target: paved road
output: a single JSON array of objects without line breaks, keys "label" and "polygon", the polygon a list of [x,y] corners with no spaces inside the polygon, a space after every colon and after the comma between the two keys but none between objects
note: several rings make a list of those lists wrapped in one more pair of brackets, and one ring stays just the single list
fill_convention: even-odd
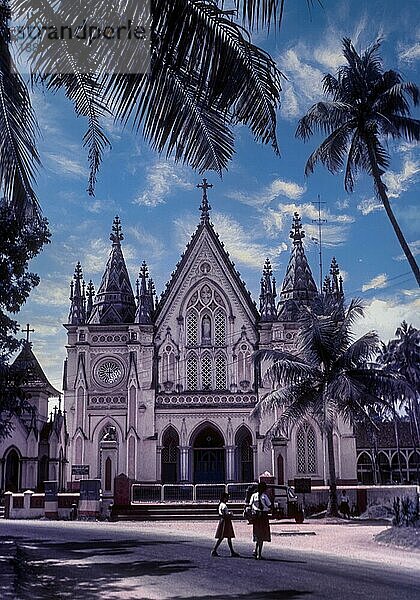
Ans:
[{"label": "paved road", "polygon": [[418,600],[420,596],[420,573],[408,569],[404,570],[329,557],[305,554],[268,546],[265,561],[257,561],[251,557],[252,548],[249,544],[237,542],[236,548],[242,553],[240,558],[229,558],[227,548],[222,549],[224,556],[220,558],[210,558],[212,540],[198,539],[189,540],[176,535],[129,529],[106,523],[60,523],[3,521],[0,526],[0,598],[10,600],[118,599],[227,600],[289,600],[296,599],[357,600]]}]

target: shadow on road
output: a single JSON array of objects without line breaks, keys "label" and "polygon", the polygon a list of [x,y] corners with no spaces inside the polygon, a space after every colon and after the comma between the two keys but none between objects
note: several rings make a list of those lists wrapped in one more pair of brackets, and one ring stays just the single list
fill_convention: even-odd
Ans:
[{"label": "shadow on road", "polygon": [[[190,560],[150,560],[132,561],[131,555],[135,547],[174,543],[166,541],[151,541],[139,542],[135,540],[123,540],[113,541],[98,539],[88,541],[55,543],[48,541],[2,537],[1,541],[0,560],[0,595],[1,599],[28,600],[59,600],[79,598],[86,600],[93,600],[106,597],[106,591],[118,592],[123,597],[129,598],[133,590],[130,578],[170,576],[172,574],[185,572],[196,568]],[[98,558],[106,555],[119,556],[119,561],[102,561]],[[127,562],[121,562],[122,555],[127,555]]]},{"label": "shadow on road", "polygon": [[313,593],[311,592],[295,590],[291,589],[292,590],[279,590],[259,591],[254,591],[247,593],[238,593],[218,595],[192,596],[174,596],[171,600],[227,600],[231,599],[240,600],[291,600],[303,597]]}]

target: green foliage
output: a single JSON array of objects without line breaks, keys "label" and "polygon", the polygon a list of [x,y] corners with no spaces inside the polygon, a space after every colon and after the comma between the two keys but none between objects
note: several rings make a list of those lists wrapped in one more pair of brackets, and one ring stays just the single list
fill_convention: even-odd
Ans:
[{"label": "green foliage", "polygon": [[44,245],[49,242],[50,235],[46,219],[33,219],[23,224],[15,217],[15,213],[3,202],[0,206],[0,342],[0,355],[6,358],[19,347],[19,342],[14,336],[18,329],[18,323],[9,315],[18,313],[21,307],[27,299],[31,290],[39,284],[39,276],[28,270],[28,262],[38,254]]},{"label": "green foliage", "polygon": [[406,527],[413,526],[413,527],[417,525],[419,518],[419,514],[418,505],[414,502],[407,496],[402,498],[398,497],[394,498],[393,503],[393,525],[399,527],[405,525]]}]

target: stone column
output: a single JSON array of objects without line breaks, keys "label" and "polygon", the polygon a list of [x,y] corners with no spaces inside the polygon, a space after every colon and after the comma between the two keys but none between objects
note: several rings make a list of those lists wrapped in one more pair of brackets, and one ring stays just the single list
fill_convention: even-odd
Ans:
[{"label": "stone column", "polygon": [[190,446],[180,446],[180,480],[184,483],[189,481],[189,462],[190,450]]},{"label": "stone column", "polygon": [[231,482],[235,481],[235,446],[226,446],[226,476],[227,482]]}]

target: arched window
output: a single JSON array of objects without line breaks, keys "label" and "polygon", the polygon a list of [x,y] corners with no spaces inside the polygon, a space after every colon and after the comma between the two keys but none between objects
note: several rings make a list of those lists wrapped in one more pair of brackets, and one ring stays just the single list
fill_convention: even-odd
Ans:
[{"label": "arched window", "polygon": [[238,383],[241,389],[248,389],[251,382],[250,373],[250,357],[251,353],[249,348],[247,344],[243,343],[239,346],[238,355]]},{"label": "arched window", "polygon": [[186,367],[186,378],[187,390],[197,390],[198,384],[198,364],[196,356],[190,355],[187,360]]},{"label": "arched window", "polygon": [[212,387],[212,361],[210,355],[204,355],[201,361],[201,385],[203,390],[210,390]]},{"label": "arched window", "polygon": [[297,472],[300,474],[311,474],[316,473],[317,468],[316,451],[316,437],[314,428],[308,423],[304,423],[299,428],[296,435],[297,465]]},{"label": "arched window", "polygon": [[128,409],[129,419],[129,426],[135,428],[136,424],[136,390],[134,386],[131,386],[129,390],[129,405]]},{"label": "arched window", "polygon": [[408,463],[408,467],[409,481],[411,483],[420,483],[420,457],[419,453],[415,451],[410,455]]},{"label": "arched window", "polygon": [[135,479],[135,440],[134,436],[131,436],[128,441],[128,467],[127,469],[128,477],[132,479]]},{"label": "arched window", "polygon": [[161,477],[162,483],[176,483],[178,480],[179,458],[179,435],[173,427],[169,427],[165,432],[162,439],[161,462]]},{"label": "arched window", "polygon": [[357,472],[358,480],[361,484],[368,485],[373,484],[373,473],[372,458],[366,452],[362,452],[357,461]]},{"label": "arched window", "polygon": [[107,457],[105,461],[105,491],[110,491],[112,488],[112,462],[110,457]]},{"label": "arched window", "polygon": [[226,364],[226,359],[224,355],[218,354],[215,361],[216,368],[215,369],[216,372],[215,377],[215,386],[217,390],[226,390],[227,388]]},{"label": "arched window", "polygon": [[215,330],[214,334],[215,338],[214,342],[216,346],[220,346],[225,345],[226,341],[226,318],[224,312],[221,310],[217,310],[215,317]]},{"label": "arched window", "polygon": [[379,469],[380,479],[380,484],[387,484],[391,483],[391,473],[390,462],[388,456],[382,452],[379,452],[377,459],[377,464]]},{"label": "arched window", "polygon": [[392,482],[397,483],[404,483],[407,479],[407,463],[405,457],[401,454],[395,453],[392,458],[391,465],[391,474]]},{"label": "arched window", "polygon": [[243,425],[238,431],[235,437],[236,457],[236,461],[237,481],[242,482],[252,482],[254,479],[252,438],[250,431]]},{"label": "arched window", "polygon": [[188,313],[186,321],[186,340],[187,346],[193,346],[197,345],[198,340],[197,331],[197,326],[198,322],[197,317],[197,313],[193,310]]}]

